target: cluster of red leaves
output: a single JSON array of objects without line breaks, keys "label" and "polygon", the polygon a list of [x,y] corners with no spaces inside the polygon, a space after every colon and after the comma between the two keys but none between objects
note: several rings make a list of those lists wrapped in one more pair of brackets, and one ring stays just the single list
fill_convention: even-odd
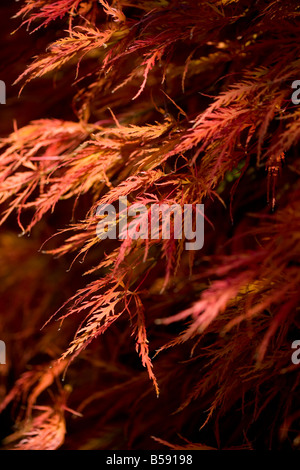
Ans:
[{"label": "cluster of red leaves", "polygon": [[[34,79],[50,78],[55,83],[67,80],[73,84],[73,102],[65,100],[66,107],[73,107],[74,120],[59,118],[36,119],[0,140],[0,184],[1,222],[9,223],[15,213],[22,235],[33,233],[34,245],[55,256],[54,260],[40,254],[33,255],[27,238],[16,240],[11,233],[1,236],[3,290],[7,296],[20,289],[0,329],[9,347],[20,340],[15,356],[8,360],[1,410],[14,403],[12,414],[16,431],[4,439],[3,446],[27,449],[56,449],[64,443],[65,448],[82,449],[171,447],[188,449],[298,446],[300,433],[297,366],[291,363],[291,342],[297,338],[299,305],[300,211],[300,160],[296,150],[300,137],[300,110],[291,103],[291,83],[300,76],[299,13],[296,2],[227,0],[196,1],[60,0],[26,0],[17,16],[34,33],[61,20],[64,25],[44,53],[38,54],[16,82],[24,86]],[[127,196],[129,203],[141,202],[150,208],[152,202],[186,204],[205,203],[205,246],[200,252],[185,252],[184,239],[118,240],[99,240],[96,234],[98,204],[117,203],[119,196]],[[24,283],[24,264],[28,263],[31,278]],[[132,353],[135,347],[145,371]],[[15,384],[10,388],[9,371],[14,375]],[[80,273],[88,278],[87,284],[77,278]],[[59,321],[61,334],[58,338],[55,320]],[[14,275],[10,277],[8,265],[14,266]]]}]

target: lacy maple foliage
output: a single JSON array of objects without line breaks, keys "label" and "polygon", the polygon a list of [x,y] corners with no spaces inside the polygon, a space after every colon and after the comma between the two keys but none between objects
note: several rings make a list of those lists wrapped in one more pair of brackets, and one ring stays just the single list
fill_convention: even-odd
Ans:
[{"label": "lacy maple foliage", "polygon": [[[251,448],[296,448],[299,444],[299,373],[291,358],[291,342],[299,336],[300,256],[300,161],[297,149],[300,137],[300,108],[291,102],[292,82],[300,77],[299,8],[294,1],[196,0],[111,0],[24,0],[15,18],[34,35],[50,34],[51,42],[42,50],[32,51],[33,60],[15,80],[15,90],[22,96],[32,81],[51,84],[53,96],[59,92],[65,111],[43,115],[19,127],[16,114],[13,132],[0,140],[0,183],[1,223],[8,229],[0,234],[2,307],[7,313],[1,320],[1,333],[8,346],[8,363],[2,371],[3,381],[1,410],[7,418],[3,447],[19,449],[116,449],[163,448],[184,449]],[[205,204],[205,242],[201,251],[184,251],[184,239],[99,240],[96,233],[98,204],[115,204],[122,195],[134,203]],[[41,86],[37,92],[41,100],[50,93]],[[16,238],[15,219],[23,237]]]}]

